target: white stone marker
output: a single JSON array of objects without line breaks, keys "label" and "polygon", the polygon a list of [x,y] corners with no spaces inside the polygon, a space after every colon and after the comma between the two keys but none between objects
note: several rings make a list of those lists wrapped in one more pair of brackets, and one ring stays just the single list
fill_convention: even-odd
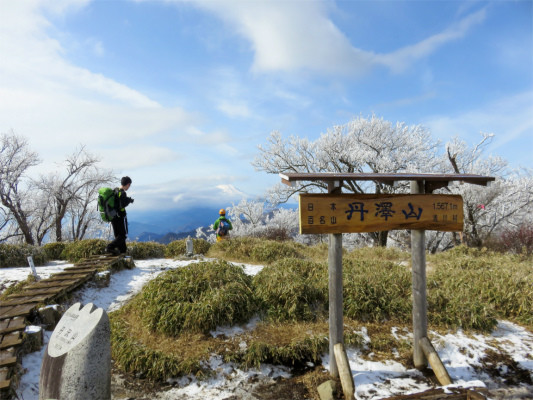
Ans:
[{"label": "white stone marker", "polygon": [[110,382],[111,378],[111,362],[110,329],[109,319],[105,310],[95,307],[91,302],[82,308],[81,303],[76,303],[68,309],[59,322],[53,332],[44,355],[41,367],[39,387],[39,400],[111,400]]},{"label": "white stone marker", "polygon": [[194,253],[193,246],[193,241],[189,235],[186,241],[186,255],[190,257],[193,256],[193,251]]},{"label": "white stone marker", "polygon": [[36,279],[36,280],[40,280],[40,278],[37,273],[36,270],[32,256],[28,256],[27,258],[28,262],[29,265],[33,275]]}]

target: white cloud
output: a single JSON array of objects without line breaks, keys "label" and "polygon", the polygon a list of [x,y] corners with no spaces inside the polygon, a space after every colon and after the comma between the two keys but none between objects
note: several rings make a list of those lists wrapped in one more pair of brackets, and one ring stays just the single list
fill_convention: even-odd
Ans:
[{"label": "white cloud", "polygon": [[185,1],[215,14],[251,43],[255,55],[252,69],[257,72],[306,70],[323,73],[333,74],[360,75],[377,66],[385,66],[394,72],[402,72],[418,60],[431,54],[445,44],[464,37],[471,28],[485,19],[485,9],[469,14],[443,31],[435,34],[417,43],[409,45],[387,54],[378,54],[374,52],[362,50],[353,45],[345,35],[339,30],[328,16],[327,2],[311,1],[307,2],[289,1],[284,2],[263,0],[251,1],[213,0],[198,0],[193,2]]},{"label": "white cloud", "polygon": [[[237,188],[231,183],[236,178],[231,176],[213,175],[202,179],[194,178],[185,178],[168,181],[155,185],[138,185],[132,186],[132,191],[131,196],[135,197],[135,205],[137,209],[152,209],[156,207],[163,209],[178,208],[187,208],[201,204],[220,204],[228,206],[233,203],[237,203],[243,198],[250,197],[245,193]],[[227,182],[222,184],[219,182]]]},{"label": "white cloud", "polygon": [[105,55],[105,50],[102,41],[92,38],[90,38],[85,41],[85,43],[89,48],[95,56],[102,57]]},{"label": "white cloud", "polygon": [[479,108],[456,115],[448,116],[436,115],[428,118],[423,124],[432,130],[433,135],[444,140],[457,136],[472,144],[476,143],[480,140],[479,132],[495,133],[495,139],[488,150],[497,154],[509,152],[504,158],[513,163],[526,163],[531,165],[531,148],[517,147],[513,143],[518,142],[526,143],[533,140],[533,92],[530,91],[500,99],[489,104],[481,104]]},{"label": "white cloud", "polygon": [[372,54],[353,47],[345,36],[326,15],[326,8],[324,2],[268,1],[252,1],[246,2],[224,1],[207,1],[194,2],[200,7],[214,13],[227,22],[241,35],[251,42],[255,54],[253,69],[260,72],[277,71],[296,71],[301,69],[334,73],[343,73],[362,72],[371,65]]},{"label": "white cloud", "polygon": [[[128,142],[172,131],[186,138],[198,120],[198,116],[176,107],[167,108],[140,92],[105,76],[77,66],[66,60],[64,47],[48,33],[54,30],[51,22],[45,17],[46,13],[61,15],[77,10],[86,5],[88,1],[62,1],[51,2],[27,1],[2,2],[2,23],[0,27],[0,53],[2,57],[0,64],[0,132],[13,131],[28,138],[32,146],[46,158],[51,155],[56,158],[70,152],[73,146],[80,143],[90,145],[91,149],[118,146]],[[105,55],[103,43],[88,39],[97,53]]]},{"label": "white cloud", "polygon": [[131,145],[119,146],[113,149],[105,149],[100,152],[103,165],[106,165],[113,169],[126,171],[139,168],[144,168],[160,164],[175,162],[184,157],[169,148],[153,145],[134,144],[136,145]]},{"label": "white cloud", "polygon": [[465,17],[457,23],[448,28],[442,32],[431,36],[415,44],[404,47],[388,54],[376,55],[375,61],[387,66],[394,72],[402,72],[419,59],[426,57],[434,52],[443,45],[454,40],[464,37],[469,30],[475,25],[483,22],[486,16],[486,10],[482,9]]},{"label": "white cloud", "polygon": [[233,118],[238,117],[246,118],[250,116],[251,112],[246,104],[242,103],[237,103],[224,100],[218,103],[217,108],[228,116]]}]

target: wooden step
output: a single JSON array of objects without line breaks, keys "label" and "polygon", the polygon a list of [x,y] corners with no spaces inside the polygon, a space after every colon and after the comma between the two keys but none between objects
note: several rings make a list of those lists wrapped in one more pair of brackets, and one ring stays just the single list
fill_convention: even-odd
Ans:
[{"label": "wooden step", "polygon": [[11,357],[7,358],[0,358],[0,368],[5,367],[10,367],[16,365],[17,361],[17,357]]},{"label": "wooden step", "polygon": [[2,391],[10,388],[11,384],[11,380],[0,380],[0,390],[2,390]]},{"label": "wooden step", "polygon": [[0,336],[11,332],[17,331],[24,330],[26,326],[25,319],[23,318],[12,318],[8,319],[2,320],[0,322]]},{"label": "wooden step", "polygon": [[21,298],[39,296],[43,296],[45,295],[52,296],[69,286],[70,285],[64,285],[60,286],[47,288],[46,287],[40,288],[34,288],[26,290],[20,293],[10,295],[7,300],[15,300]]},{"label": "wooden step", "polygon": [[0,320],[13,317],[20,316],[25,316],[29,315],[32,310],[36,308],[35,304],[23,304],[25,305],[9,306],[0,306]]},{"label": "wooden step", "polygon": [[22,343],[22,337],[21,332],[13,332],[2,336],[0,344],[0,349],[5,349],[11,347],[16,346]]},{"label": "wooden step", "polygon": [[68,281],[60,280],[50,280],[42,281],[29,287],[25,289],[25,291],[29,291],[31,289],[43,289],[59,287],[67,287],[71,284],[76,282],[78,280],[74,279],[72,279]]}]

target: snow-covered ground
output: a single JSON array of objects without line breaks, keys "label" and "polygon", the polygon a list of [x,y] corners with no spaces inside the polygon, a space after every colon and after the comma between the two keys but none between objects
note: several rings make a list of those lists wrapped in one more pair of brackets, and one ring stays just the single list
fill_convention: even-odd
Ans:
[{"label": "snow-covered ground", "polygon": [[[26,279],[31,275],[31,270],[29,266],[19,266],[21,267],[5,268],[0,268],[0,293],[6,288]],[[37,273],[41,279],[45,279],[54,273],[61,272],[65,268],[74,265],[63,261],[53,261],[44,266],[36,267]]]},{"label": "snow-covered ground", "polygon": [[[484,372],[482,361],[488,350],[504,351],[523,369],[527,370],[533,376],[533,334],[521,327],[506,321],[500,321],[495,331],[488,335],[468,335],[460,331],[443,335],[431,331],[431,339],[456,386],[465,387],[484,387],[491,390],[501,386],[502,382]],[[251,381],[264,381],[291,376],[288,368],[266,365],[258,370],[243,371],[233,364],[225,363],[218,357],[213,356],[208,363],[215,373],[209,380],[199,381],[193,377],[183,377],[173,383],[174,388],[151,395],[153,399],[167,400],[174,399],[210,399],[243,398]],[[356,387],[356,399],[376,399],[394,395],[419,392],[432,387],[428,380],[416,369],[407,369],[401,364],[393,360],[381,362],[364,359],[358,350],[348,348],[348,355]],[[166,259],[136,260],[136,269],[118,271],[112,275],[109,287],[99,288],[88,286],[78,292],[75,299],[83,304],[92,303],[109,311],[115,310],[140,291],[143,285],[167,269],[179,268],[196,261],[178,261]],[[17,395],[24,400],[37,400],[40,365],[45,349],[44,345],[40,352],[29,354],[23,358],[22,366],[25,372],[21,379]],[[21,281],[27,278],[29,267],[16,268],[0,269],[0,283]],[[233,335],[254,327],[258,323],[256,319],[241,327],[221,327],[211,333],[215,336],[220,334]],[[43,267],[37,267],[38,274],[44,278],[71,265],[66,263],[53,263]],[[391,334],[399,338],[410,338],[412,334],[404,329],[393,328]],[[254,276],[263,267],[255,265],[244,265],[246,273]],[[325,355],[322,361],[325,368],[329,368],[329,355]],[[522,387],[523,393],[533,393],[533,387]],[[361,333],[366,341],[370,340],[363,326]],[[51,332],[45,332],[45,345],[51,336]],[[114,400],[122,400],[128,397],[113,396]]]}]

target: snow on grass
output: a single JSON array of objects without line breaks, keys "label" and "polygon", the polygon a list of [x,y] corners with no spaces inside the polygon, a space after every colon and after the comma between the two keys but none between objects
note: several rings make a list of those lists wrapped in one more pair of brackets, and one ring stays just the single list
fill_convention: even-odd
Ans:
[{"label": "snow on grass", "polygon": [[183,267],[192,263],[198,262],[197,260],[185,261],[166,259],[152,259],[150,260],[141,260],[135,261],[136,268],[123,270],[116,272],[111,275],[110,283],[108,287],[100,288],[86,288],[76,296],[76,300],[83,304],[92,303],[96,306],[104,309],[108,312],[114,311],[118,309],[132,298],[135,294],[139,293],[145,284],[166,270]]},{"label": "snow on grass", "polygon": [[[468,335],[461,331],[443,335],[430,331],[430,338],[454,382],[454,386],[495,388],[500,384],[479,368],[487,350],[499,348],[507,353],[523,368],[533,373],[533,334],[520,326],[502,320],[491,335]],[[220,357],[212,356],[208,363],[215,375],[202,382],[192,376],[180,378],[171,382],[178,387],[154,394],[152,398],[160,400],[181,399],[193,400],[208,399],[243,398],[253,390],[254,383],[271,382],[278,377],[288,378],[291,371],[285,367],[264,365],[259,369],[242,370],[232,363],[224,363]],[[355,383],[357,399],[377,399],[394,395],[414,393],[426,390],[433,386],[417,369],[408,369],[396,361],[390,360],[382,362],[372,361],[371,356],[363,358],[359,350],[348,348],[347,352]],[[109,312],[118,309],[142,289],[145,284],[166,270],[182,267],[196,261],[181,261],[165,259],[135,261],[136,268],[112,273],[109,287],[99,288],[88,285],[76,294],[76,300],[84,304],[91,302]],[[37,400],[40,364],[51,333],[46,331],[42,350],[23,357],[22,365],[24,372],[17,393],[20,399]],[[219,327],[211,332],[212,336],[225,335],[229,337],[240,334],[255,327],[259,319],[255,318],[245,325],[230,327]],[[29,272],[28,268],[0,269],[0,279],[25,280]],[[58,272],[71,264],[55,263],[38,269],[39,276]],[[412,333],[406,328],[392,328],[391,335],[398,339],[412,339]],[[258,265],[238,264],[243,265],[245,272],[251,275],[257,274],[263,267]],[[365,343],[370,341],[366,328],[362,327],[360,333]],[[329,369],[329,354],[322,358],[324,368]],[[122,400],[119,396],[113,399]]]},{"label": "snow on grass", "polygon": [[[21,267],[5,268],[0,268],[0,293],[6,288],[26,279],[32,274],[31,270],[29,266],[19,266]],[[36,266],[36,270],[39,278],[44,279],[48,278],[53,274],[63,271],[65,268],[73,266],[73,264],[63,261],[52,261],[43,266]]]},{"label": "snow on grass", "polygon": [[[185,377],[175,381],[179,387],[173,388],[167,391],[155,394],[154,400],[172,400],[176,399],[189,400],[202,400],[206,399],[215,400],[221,400],[229,398],[242,398],[250,394],[251,389],[260,382],[272,382],[277,379],[282,378],[288,378],[291,376],[289,368],[280,366],[263,365],[258,369],[241,370],[232,363],[225,363],[220,356],[212,356],[207,364],[210,369],[215,372],[214,376],[206,380],[199,381],[194,377]],[[249,382],[255,382],[253,385]]]}]

